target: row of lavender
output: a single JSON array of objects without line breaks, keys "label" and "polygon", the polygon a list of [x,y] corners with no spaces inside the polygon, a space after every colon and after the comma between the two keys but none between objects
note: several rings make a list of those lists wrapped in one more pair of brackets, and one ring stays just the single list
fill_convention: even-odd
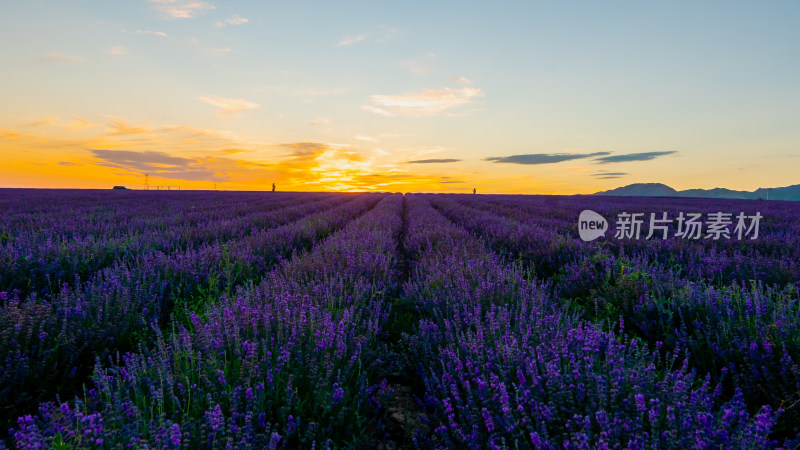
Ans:
[{"label": "row of lavender", "polygon": [[[259,281],[275,264],[309,247],[318,239],[338,229],[376,204],[383,195],[311,195],[305,198],[296,193],[283,198],[250,202],[254,210],[244,216],[269,220],[236,235],[225,234],[230,222],[225,219],[218,224],[223,232],[218,238],[184,246],[174,245],[169,253],[156,248],[164,235],[151,228],[128,230],[143,251],[124,253],[105,266],[96,260],[89,260],[98,268],[83,281],[77,279],[71,284],[64,283],[59,291],[48,296],[24,298],[17,292],[0,292],[0,400],[4,406],[0,417],[4,424],[11,424],[21,412],[33,412],[40,401],[54,399],[56,392],[68,397],[80,390],[98,360],[106,364],[111,356],[136,349],[140,345],[153,343],[159,330],[173,327],[170,316],[187,325],[190,313],[201,311],[222,294],[234,292],[236,287]],[[198,229],[212,229],[217,216],[211,212],[215,207],[224,208],[225,199],[245,211],[241,201],[240,194],[224,194],[219,198],[211,198],[209,207],[194,197],[181,199],[164,197],[164,204],[185,211],[197,203],[198,209],[210,211],[206,222],[194,221]],[[120,222],[119,230],[105,232],[106,237],[123,232],[126,226],[115,214],[130,216],[128,207],[135,208],[129,197],[107,214],[110,222]],[[12,240],[3,244],[6,252],[9,247],[26,248],[23,244],[37,246],[26,239],[36,235],[30,229],[11,230]],[[150,216],[165,216],[162,223],[170,223],[173,210],[167,209],[158,214],[162,199],[144,195],[137,203],[150,202]],[[15,213],[28,214],[23,206],[6,215],[8,223],[15,223]],[[190,233],[191,221],[173,236]],[[47,253],[46,249],[26,249],[30,252]],[[151,223],[159,223],[159,218],[150,218]],[[52,235],[67,233],[49,230]],[[59,255],[60,259],[69,259],[70,255]],[[88,236],[93,228],[86,226]],[[82,220],[79,214],[73,221]],[[72,242],[62,235],[64,242]]]},{"label": "row of lavender", "polygon": [[[433,196],[432,202],[447,215],[460,213],[465,207],[469,211],[461,221],[466,228],[483,236],[497,249],[513,256],[521,256],[537,266],[537,273],[548,276],[563,269],[564,263],[572,260],[575,254],[585,255],[592,254],[599,248],[614,256],[644,254],[650,260],[682,277],[719,283],[755,279],[768,283],[787,284],[800,280],[800,219],[800,209],[790,202],[765,202],[732,200],[521,196],[452,196]],[[727,228],[732,232],[728,238],[708,239],[705,229],[698,239],[675,237],[680,213],[700,213],[704,219],[716,212],[762,216],[757,238],[753,240],[755,230],[741,239],[733,232],[736,221]],[[612,222],[606,238],[587,245],[579,239],[577,229],[579,212],[586,209],[597,211]],[[620,222],[614,220],[622,212],[642,214],[644,222],[640,238],[615,238]],[[670,220],[666,240],[658,230],[650,239],[646,239],[651,212],[659,219],[665,213]]]},{"label": "row of lavender", "polygon": [[12,195],[0,197],[0,244],[0,291],[18,290],[21,298],[34,297],[46,298],[60,290],[62,283],[73,281],[74,277],[88,278],[93,273],[112,264],[139,258],[145,253],[171,253],[201,247],[209,243],[236,240],[264,228],[271,228],[303,216],[305,208],[293,209],[299,204],[344,202],[344,198],[321,194],[285,193],[266,195],[262,193],[243,193],[233,196],[223,193],[161,192],[53,191],[44,195],[37,191],[14,190]]},{"label": "row of lavender", "polygon": [[[429,199],[447,217],[485,239],[497,252],[518,260],[542,279],[551,280],[550,296],[568,301],[583,317],[608,329],[621,329],[643,343],[659,349],[659,355],[686,354],[688,367],[715,385],[722,400],[741,396],[752,415],[765,405],[783,410],[773,431],[775,439],[792,438],[800,432],[800,294],[800,209],[795,204],[782,202],[628,199],[485,196],[434,196]],[[578,213],[589,208],[612,220],[622,211],[677,215],[681,212],[702,212],[760,213],[763,217],[757,239],[644,239],[616,239],[613,225],[606,239],[588,243],[578,239]],[[667,364],[658,369],[671,369]]]},{"label": "row of lavender", "polygon": [[664,355],[655,344],[651,347],[621,330],[607,331],[581,318],[571,305],[552,296],[553,283],[529,278],[519,263],[506,264],[482,242],[435,211],[422,196],[408,198],[408,229],[404,244],[419,262],[413,276],[405,288],[406,298],[415,303],[422,316],[417,329],[405,337],[419,377],[424,381],[424,404],[432,419],[433,436],[418,438],[422,444],[449,447],[504,447],[591,448],[599,447],[670,448],[704,446],[729,448],[762,447],[774,444],[768,438],[778,414],[767,405],[750,414],[740,393],[726,400],[717,385],[708,378],[698,378],[690,369],[691,357],[677,351]]},{"label": "row of lavender", "polygon": [[374,382],[385,353],[378,338],[390,312],[384,299],[395,291],[398,276],[397,241],[401,228],[402,195],[385,196],[374,209],[316,245],[310,252],[279,263],[259,284],[240,289],[235,296],[223,296],[200,314],[191,313],[188,327],[175,322],[172,334],[160,335],[153,347],[125,354],[110,367],[97,366],[90,387],[75,401],[42,404],[37,415],[22,416],[12,436],[17,447],[43,447],[63,444],[71,447],[122,446],[191,447],[246,446],[256,448],[356,442],[370,425],[366,420],[390,391]]}]

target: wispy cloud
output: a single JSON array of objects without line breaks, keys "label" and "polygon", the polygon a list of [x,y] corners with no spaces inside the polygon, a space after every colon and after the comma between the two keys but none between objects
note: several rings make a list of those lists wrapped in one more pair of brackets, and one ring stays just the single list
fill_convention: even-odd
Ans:
[{"label": "wispy cloud", "polygon": [[181,18],[192,18],[209,10],[217,8],[212,4],[203,1],[181,0],[148,0],[161,15],[164,18],[172,19]]},{"label": "wispy cloud", "polygon": [[398,34],[400,30],[393,27],[389,27],[385,25],[381,25],[378,29],[366,34],[364,33],[347,35],[341,39],[337,44],[336,47],[342,47],[351,45],[368,39],[371,41],[379,43],[384,43],[388,41],[397,34]]},{"label": "wispy cloud", "polygon": [[343,38],[337,43],[336,47],[342,47],[347,46],[363,41],[366,37],[363,33],[355,36],[348,36]]},{"label": "wispy cloud", "polygon": [[407,163],[412,164],[424,164],[445,163],[451,163],[463,161],[460,159],[424,159],[422,160],[415,160],[407,161]]},{"label": "wispy cloud", "polygon": [[377,138],[372,137],[363,135],[359,135],[355,136],[355,139],[360,141],[376,143],[380,142],[381,141]]},{"label": "wispy cloud", "polygon": [[291,161],[298,162],[321,161],[344,160],[352,162],[364,162],[365,158],[354,148],[350,145],[342,144],[328,143],[316,141],[304,141],[300,142],[284,143],[278,145],[278,147],[290,150],[290,155]]},{"label": "wispy cloud", "polygon": [[414,149],[408,149],[412,151],[408,155],[406,160],[428,159],[422,157],[427,157],[431,155],[442,153],[448,150],[447,148],[440,146],[427,146]]},{"label": "wispy cloud", "polygon": [[[526,164],[532,165],[539,164],[549,164],[572,160],[592,158],[592,163],[599,164],[617,163],[635,161],[646,161],[654,159],[658,157],[678,153],[675,151],[665,151],[661,152],[648,152],[614,155],[609,152],[598,152],[582,154],[564,153],[540,154],[527,154],[498,157],[489,157],[484,160],[499,163]],[[627,175],[627,173],[618,173],[600,173],[593,176],[610,176],[617,177]]]},{"label": "wispy cloud", "polygon": [[249,22],[249,20],[243,17],[237,15],[233,15],[233,16],[222,21],[217,22],[215,25],[216,28],[220,29],[228,25],[241,25]]},{"label": "wispy cloud", "polygon": [[0,128],[0,138],[4,138],[8,139],[20,137],[20,133],[15,130],[3,128]]},{"label": "wispy cloud", "polygon": [[497,163],[505,163],[529,165],[549,164],[572,160],[590,158],[600,156],[610,155],[610,152],[594,152],[596,153],[580,154],[559,153],[549,154],[524,154],[499,157],[490,157],[485,160]]},{"label": "wispy cloud", "polygon": [[87,60],[84,58],[72,55],[66,55],[59,53],[55,52],[51,52],[42,55],[41,60],[49,62],[64,62],[77,63],[84,62]]},{"label": "wispy cloud", "polygon": [[27,125],[32,126],[55,125],[57,125],[59,121],[60,120],[56,117],[50,117],[46,118],[34,119]]},{"label": "wispy cloud", "polygon": [[208,137],[214,137],[224,139],[233,139],[234,135],[232,133],[225,131],[211,129],[201,128],[184,125],[166,125],[159,129],[159,131],[170,132],[177,132],[184,133],[190,136],[195,137],[205,136]]},{"label": "wispy cloud", "polygon": [[211,105],[220,108],[220,117],[227,117],[234,116],[242,112],[249,110],[259,109],[262,107],[258,104],[244,99],[236,99],[213,96],[202,96],[196,98]]},{"label": "wispy cloud", "polygon": [[92,149],[90,154],[100,160],[100,165],[124,169],[133,172],[150,172],[159,177],[185,180],[222,181],[228,181],[229,177],[217,173],[202,165],[202,160],[173,156],[163,152],[151,151],[143,151],[143,152],[124,150]]},{"label": "wispy cloud", "polygon": [[314,158],[328,149],[327,144],[321,142],[309,141],[302,142],[283,143],[278,146],[291,150],[291,157],[295,159],[305,160]]},{"label": "wispy cloud", "polygon": [[56,126],[65,128],[67,131],[71,131],[100,126],[100,124],[91,122],[86,119],[76,115],[71,123],[63,123],[56,117],[52,117],[36,119],[31,120],[27,125],[35,127],[50,125],[48,126]]},{"label": "wispy cloud", "polygon": [[607,156],[594,160],[601,164],[614,163],[637,161],[646,161],[654,159],[661,156],[676,154],[678,151],[662,151],[658,152],[646,152],[617,155]]},{"label": "wispy cloud", "polygon": [[597,177],[619,177],[623,176],[628,175],[628,173],[620,172],[600,172],[598,173],[592,174],[592,176]]},{"label": "wispy cloud", "polygon": [[111,55],[121,55],[126,54],[128,53],[127,49],[123,46],[115,46],[110,49],[108,53]]},{"label": "wispy cloud", "polygon": [[71,166],[79,166],[82,164],[66,161],[62,161],[58,163],[59,165],[68,167]]},{"label": "wispy cloud", "polygon": [[472,88],[463,88],[459,89],[445,88],[441,90],[430,90],[420,93],[410,93],[398,95],[374,95],[370,97],[373,105],[364,105],[362,109],[385,116],[401,115],[414,117],[435,115],[456,107],[462,106],[473,102],[475,98],[482,95],[480,89]]},{"label": "wispy cloud", "polygon": [[414,73],[421,75],[428,74],[431,70],[428,63],[435,58],[436,55],[433,53],[427,53],[427,54],[408,60],[404,61],[399,64],[403,67]]},{"label": "wispy cloud", "polygon": [[157,36],[164,37],[168,36],[167,33],[158,31],[146,30],[136,30],[135,33],[138,34],[153,35]]},{"label": "wispy cloud", "polygon": [[381,108],[376,107],[371,105],[365,105],[361,108],[367,111],[371,112],[375,114],[381,115],[385,117],[391,117],[396,116],[396,114]]},{"label": "wispy cloud", "polygon": [[194,160],[188,158],[173,156],[163,152],[149,151],[142,152],[123,150],[93,149],[90,151],[94,157],[102,160],[106,163],[114,166],[120,168],[138,171],[155,170],[170,170],[183,169],[189,166]]},{"label": "wispy cloud", "polygon": [[114,134],[121,135],[126,135],[149,134],[154,130],[149,126],[132,126],[127,119],[115,116],[107,116],[112,120],[107,126],[109,131]]},{"label": "wispy cloud", "polygon": [[601,171],[590,175],[598,179],[618,179],[628,175],[628,173],[622,172],[615,172]]},{"label": "wispy cloud", "polygon": [[465,77],[455,77],[457,78],[453,79],[453,82],[457,84],[470,84],[472,83],[471,80],[470,80]]},{"label": "wispy cloud", "polygon": [[231,149],[227,149],[219,150],[220,153],[227,154],[234,154],[251,152],[252,150],[237,148],[229,148]]}]

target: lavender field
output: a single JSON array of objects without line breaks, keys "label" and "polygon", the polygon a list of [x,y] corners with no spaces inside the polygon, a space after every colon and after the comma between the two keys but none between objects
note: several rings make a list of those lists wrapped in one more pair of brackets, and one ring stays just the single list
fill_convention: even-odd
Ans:
[{"label": "lavender field", "polygon": [[[0,447],[31,448],[793,448],[800,443],[800,204],[775,201],[647,198],[433,194],[150,191],[0,190]],[[667,237],[635,238],[616,238],[614,219],[625,212],[667,214],[720,212],[762,216],[757,236],[737,237],[732,223],[727,236],[690,238],[675,235],[678,223],[668,223]],[[605,237],[586,243],[578,235],[578,216],[586,208],[600,213],[612,225]]]}]

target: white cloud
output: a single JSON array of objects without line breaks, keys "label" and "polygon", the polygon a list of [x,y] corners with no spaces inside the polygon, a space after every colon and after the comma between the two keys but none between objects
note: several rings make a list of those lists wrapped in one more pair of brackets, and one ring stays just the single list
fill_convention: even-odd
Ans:
[{"label": "white cloud", "polygon": [[351,45],[363,41],[368,38],[373,42],[384,43],[388,41],[400,31],[397,28],[389,27],[382,25],[376,31],[374,30],[368,34],[347,35],[338,42],[336,46],[341,47]]},{"label": "white cloud", "polygon": [[127,49],[125,47],[121,46],[114,46],[109,50],[109,54],[112,55],[122,55],[128,53]]},{"label": "white cloud", "polygon": [[355,139],[360,141],[371,142],[375,143],[380,142],[380,140],[376,138],[368,136],[362,135],[356,135]]},{"label": "white cloud", "polygon": [[447,148],[439,146],[426,146],[420,148],[414,149],[408,156],[411,160],[420,158],[421,157],[427,156],[444,152],[448,150]]},{"label": "white cloud", "polygon": [[221,109],[220,113],[220,117],[227,117],[236,115],[241,112],[249,110],[260,109],[261,107],[259,104],[242,99],[237,99],[225,98],[214,96],[202,96],[196,98]]},{"label": "white cloud", "polygon": [[339,42],[336,47],[341,47],[351,45],[359,42],[365,39],[367,37],[363,34],[358,34],[360,35],[346,37],[339,41]]},{"label": "white cloud", "polygon": [[447,117],[465,117],[469,115],[469,114],[465,112],[459,113],[450,113],[448,112],[444,114]]},{"label": "white cloud", "polygon": [[209,10],[217,8],[212,4],[202,1],[182,0],[148,0],[153,4],[155,9],[160,12],[163,17],[171,19],[180,18],[192,18]]},{"label": "white cloud", "polygon": [[386,116],[402,115],[407,116],[429,116],[438,114],[450,109],[465,105],[473,102],[475,97],[482,95],[480,89],[467,87],[458,89],[446,88],[439,90],[428,90],[422,93],[413,93],[398,95],[372,95],[370,98],[373,104],[362,106],[366,110],[378,114]]},{"label": "white cloud", "polygon": [[144,30],[136,30],[135,33],[137,34],[156,35],[154,36],[166,37],[167,33],[162,32],[158,31]]},{"label": "white cloud", "polygon": [[55,62],[84,62],[87,60],[84,58],[72,55],[66,55],[54,52],[50,52],[52,53],[47,53],[41,56],[42,61]]},{"label": "white cloud", "polygon": [[471,84],[472,82],[468,79],[464,77],[458,77],[454,79],[454,82],[458,84]]},{"label": "white cloud", "polygon": [[216,28],[222,28],[228,25],[241,25],[249,22],[249,20],[237,15],[235,15],[222,21],[217,22],[215,25]]},{"label": "white cloud", "polygon": [[365,105],[361,108],[367,111],[387,117],[392,117],[397,115],[393,113],[386,110],[369,105]]}]

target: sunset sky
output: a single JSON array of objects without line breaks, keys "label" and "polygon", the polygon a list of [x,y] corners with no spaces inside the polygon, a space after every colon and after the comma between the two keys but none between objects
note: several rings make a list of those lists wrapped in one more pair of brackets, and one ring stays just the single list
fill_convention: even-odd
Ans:
[{"label": "sunset sky", "polygon": [[800,184],[800,1],[760,2],[718,1],[687,2],[284,2],[169,0],[3,1],[0,14],[0,187],[109,188],[115,184],[141,189],[149,172],[149,184],[199,189],[263,190],[275,182],[280,190],[354,190],[450,192],[587,194],[636,182],[661,182],[678,189],[722,187],[745,190]]}]

